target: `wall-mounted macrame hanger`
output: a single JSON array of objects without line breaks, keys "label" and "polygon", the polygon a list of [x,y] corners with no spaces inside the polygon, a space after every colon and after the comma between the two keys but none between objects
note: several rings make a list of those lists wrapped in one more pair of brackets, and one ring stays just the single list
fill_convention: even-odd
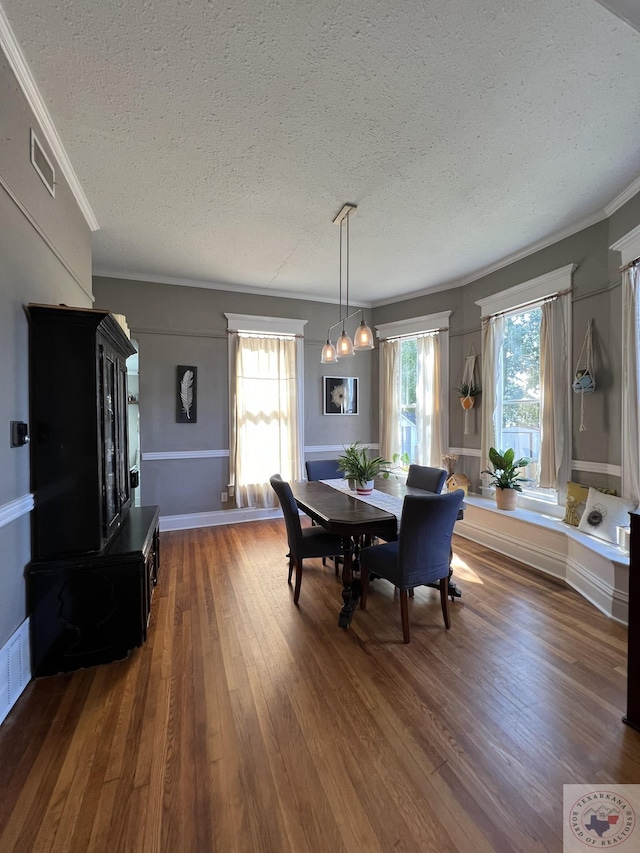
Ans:
[{"label": "wall-mounted macrame hanger", "polygon": [[584,394],[594,392],[596,384],[595,379],[593,361],[592,328],[594,322],[590,317],[582,347],[576,368],[575,375],[572,386],[575,393],[579,393],[581,397],[580,410],[580,422],[579,431],[587,431],[584,419]]},{"label": "wall-mounted macrame hanger", "polygon": [[[466,384],[469,389],[476,385],[475,379],[477,356],[475,349],[472,344],[468,355],[465,359],[465,363],[462,378],[462,385]],[[469,414],[475,402],[475,395],[468,394],[465,398],[461,398],[461,402],[464,412],[464,434],[466,435],[470,433],[469,424]]]}]

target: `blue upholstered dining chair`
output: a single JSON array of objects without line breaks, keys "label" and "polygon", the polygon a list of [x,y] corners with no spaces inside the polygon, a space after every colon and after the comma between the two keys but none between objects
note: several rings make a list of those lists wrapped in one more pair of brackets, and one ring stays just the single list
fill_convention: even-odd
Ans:
[{"label": "blue upholstered dining chair", "polygon": [[433,467],[410,464],[406,484],[411,487],[419,488],[429,492],[440,494],[442,490],[447,477],[447,471],[443,469]]},{"label": "blue upholstered dining chair", "polygon": [[307,477],[308,481],[313,481],[333,479],[343,479],[343,473],[338,467],[338,459],[328,459],[326,460],[309,460],[305,462]]},{"label": "blue upholstered dining chair", "polygon": [[401,616],[404,642],[409,644],[410,638],[407,592],[417,586],[439,582],[442,611],[446,628],[450,627],[448,596],[448,584],[453,527],[464,498],[464,491],[458,490],[448,494],[407,495],[404,500],[398,540],[362,549],[360,553],[361,580],[362,584],[361,607],[366,608],[370,573],[393,583],[400,591]]},{"label": "blue upholstered dining chair", "polygon": [[[327,460],[309,460],[305,463],[308,482],[314,481],[334,479],[343,479],[343,473],[338,467],[338,459],[331,459]],[[342,559],[338,556],[334,557],[335,570],[336,576],[339,572],[339,564]],[[323,557],[322,562],[326,566],[326,558]]]},{"label": "blue upholstered dining chair", "polygon": [[296,576],[294,592],[294,603],[298,603],[302,578],[303,562],[304,558],[322,557],[342,555],[346,552],[342,542],[342,537],[329,533],[320,526],[314,526],[302,528],[298,508],[289,483],[283,481],[278,473],[270,478],[270,483],[276,493],[282,509],[286,526],[289,550],[289,567],[288,582],[291,583],[292,571],[295,566]]}]

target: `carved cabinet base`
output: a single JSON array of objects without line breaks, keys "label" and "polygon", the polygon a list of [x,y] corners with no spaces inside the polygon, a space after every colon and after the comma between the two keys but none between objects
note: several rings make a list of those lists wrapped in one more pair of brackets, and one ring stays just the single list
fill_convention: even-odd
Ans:
[{"label": "carved cabinet base", "polygon": [[146,641],[153,589],[157,580],[159,561],[158,506],[133,508],[107,549],[102,552],[67,559],[32,562],[28,568],[27,577],[31,632],[32,668],[34,676],[50,675],[114,661],[126,657],[132,649]]}]

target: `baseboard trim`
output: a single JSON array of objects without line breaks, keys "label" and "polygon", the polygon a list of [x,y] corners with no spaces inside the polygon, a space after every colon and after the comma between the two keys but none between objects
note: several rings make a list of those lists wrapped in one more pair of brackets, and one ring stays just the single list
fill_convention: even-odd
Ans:
[{"label": "baseboard trim", "polygon": [[0,650],[0,724],[2,723],[24,690],[31,679],[29,631],[29,617],[18,628]]},{"label": "baseboard trim", "polygon": [[236,509],[164,516],[160,516],[160,530],[164,532],[241,523],[283,517],[280,508],[248,508]]},{"label": "baseboard trim", "polygon": [[543,516],[534,520],[533,513],[524,511],[517,514],[498,512],[492,504],[482,508],[477,499],[469,497],[464,519],[456,524],[455,533],[497,552],[517,560],[534,569],[565,582],[607,616],[624,625],[628,624],[628,601],[629,557],[616,547],[587,536],[565,526],[560,520]]}]

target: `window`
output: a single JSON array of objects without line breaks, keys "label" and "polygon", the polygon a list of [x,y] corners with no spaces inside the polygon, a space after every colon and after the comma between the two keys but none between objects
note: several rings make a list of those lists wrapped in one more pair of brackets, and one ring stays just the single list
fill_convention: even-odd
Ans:
[{"label": "window", "polygon": [[621,253],[621,260],[624,267],[622,281],[622,365],[623,369],[622,402],[622,443],[621,490],[624,497],[640,500],[640,268],[638,261],[640,254],[640,225],[613,244],[610,248]]},{"label": "window", "polygon": [[529,457],[532,461],[523,473],[531,482],[522,486],[526,496],[556,504],[571,474],[570,377],[568,343],[570,339],[571,277],[576,265],[570,265],[479,301],[483,323],[481,469],[489,467],[488,453],[491,446],[504,450],[512,446],[516,455]]},{"label": "window", "polygon": [[533,306],[525,310],[506,315],[504,319],[504,335],[502,349],[503,368],[501,393],[498,398],[498,418],[497,445],[499,449],[514,448],[516,458],[528,457],[531,461],[522,474],[532,482],[523,484],[523,493],[545,500],[557,502],[557,493],[555,489],[541,489],[539,485],[542,424],[540,363],[540,330],[542,311],[540,306]]},{"label": "window", "polygon": [[390,459],[397,453],[407,453],[411,461],[419,464],[440,466],[442,458],[448,447],[448,407],[447,403],[448,373],[448,331],[450,311],[435,315],[430,315],[377,326],[377,335],[381,338],[380,403],[380,454]]},{"label": "window", "polygon": [[303,373],[301,336],[304,321],[227,314],[229,333],[230,395],[230,490],[234,491],[237,506],[270,507],[277,503],[268,479],[277,472],[286,480],[299,479],[302,474]]},{"label": "window", "polygon": [[411,460],[415,460],[417,456],[417,447],[418,443],[416,423],[417,354],[417,338],[400,339],[400,403],[399,410],[400,450],[401,454],[407,453]]}]

